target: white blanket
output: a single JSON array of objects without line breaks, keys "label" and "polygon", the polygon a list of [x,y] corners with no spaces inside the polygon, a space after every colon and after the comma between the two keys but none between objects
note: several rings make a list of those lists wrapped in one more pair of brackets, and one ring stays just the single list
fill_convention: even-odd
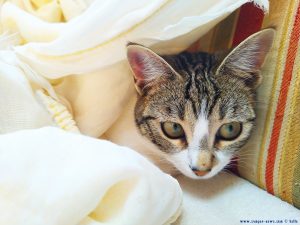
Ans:
[{"label": "white blanket", "polygon": [[[129,41],[139,43],[153,48],[160,53],[177,53],[186,48],[220,21],[243,4],[252,0],[132,0],[128,1],[120,0],[17,0],[7,0],[0,9],[0,20],[3,31],[7,33],[16,33],[14,40],[7,43],[17,45],[14,49],[20,59],[30,65],[38,75],[57,80],[52,82],[57,93],[73,113],[79,127],[82,132],[91,136],[98,137],[104,133],[113,123],[117,119],[133,92],[132,76],[125,60],[126,56],[126,45]],[[254,0],[261,8],[268,9],[268,0]],[[74,76],[62,78],[70,75]]]},{"label": "white blanket", "polygon": [[161,225],[174,220],[179,214],[182,198],[181,190],[177,181],[170,176],[162,172],[147,160],[134,151],[127,148],[118,146],[106,141],[90,138],[85,136],[64,131],[57,128],[45,128],[41,129],[21,131],[5,135],[0,135],[0,225],[142,225]]},{"label": "white blanket", "polygon": [[[108,142],[70,133],[54,128],[45,128],[41,129],[22,131],[0,136],[0,225],[130,225],[158,225],[174,221],[180,213],[182,196],[181,190],[176,180],[163,173],[144,158],[127,148],[121,147]],[[281,220],[286,224],[296,224],[289,221],[299,220],[299,210],[262,190],[245,180],[230,174],[221,174],[213,179],[204,181],[195,181],[182,176],[178,177],[183,193],[183,212],[180,218],[176,221],[175,225],[237,225],[242,224],[241,220],[255,220],[262,224],[269,224],[266,220]]]},{"label": "white blanket", "polygon": [[[183,209],[181,217],[176,222],[174,225],[241,225],[258,224],[262,225],[279,224],[294,225],[300,223],[300,210],[259,188],[248,181],[236,176],[237,175],[221,173],[212,179],[208,180],[198,181],[192,180],[182,176],[177,177],[183,191]],[[276,223],[271,221],[283,221]]]},{"label": "white blanket", "polygon": [[[0,134],[22,129],[35,128],[56,124],[36,96],[36,90],[45,90],[55,99],[59,98],[72,112],[82,132],[92,136],[98,137],[116,120],[133,92],[132,78],[125,60],[125,46],[128,41],[134,41],[154,48],[162,53],[175,53],[185,48],[237,8],[250,0],[188,0],[189,4],[184,0],[157,0],[153,1],[143,0],[120,1],[114,0],[97,1],[89,0],[8,0],[1,8],[1,32],[14,35],[0,40],[0,48],[9,50],[0,52]],[[181,201],[181,191],[176,181],[162,172],[142,157],[130,150],[105,142],[51,128],[38,130],[29,130],[0,136],[0,224],[7,225],[121,225],[157,225],[169,222],[178,215]],[[191,225],[200,218],[189,216],[186,220],[182,220],[182,225]],[[254,1],[267,10],[268,0]],[[208,204],[203,202],[202,209]]]}]

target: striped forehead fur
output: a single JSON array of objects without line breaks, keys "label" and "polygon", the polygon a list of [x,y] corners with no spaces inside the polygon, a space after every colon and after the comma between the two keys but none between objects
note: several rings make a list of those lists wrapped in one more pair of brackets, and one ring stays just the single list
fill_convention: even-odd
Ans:
[{"label": "striped forehead fur", "polygon": [[198,116],[202,108],[201,106],[202,102],[206,102],[205,108],[207,111],[206,113],[209,115],[219,95],[220,90],[217,84],[214,79],[211,75],[214,71],[217,64],[214,56],[206,53],[193,53],[184,52],[178,55],[165,57],[166,61],[180,74],[184,77],[184,96],[186,101],[190,101],[192,104],[194,115]]},{"label": "striped forehead fur", "polygon": [[182,121],[187,124],[191,130],[195,127],[199,116],[204,117],[211,123],[210,118],[213,111],[217,113],[220,120],[226,118],[232,120],[252,121],[255,116],[252,103],[254,95],[252,90],[243,85],[238,79],[230,79],[226,76],[220,77],[214,76],[218,63],[214,55],[206,53],[189,53],[185,52],[178,55],[163,57],[174,70],[178,74],[174,74],[174,78],[153,86],[150,91],[142,95],[137,102],[135,111],[136,121],[138,127],[142,133],[163,151],[169,153],[179,151],[191,144],[186,141],[182,140],[179,145],[171,141],[162,134],[160,124],[161,122],[170,121]]}]

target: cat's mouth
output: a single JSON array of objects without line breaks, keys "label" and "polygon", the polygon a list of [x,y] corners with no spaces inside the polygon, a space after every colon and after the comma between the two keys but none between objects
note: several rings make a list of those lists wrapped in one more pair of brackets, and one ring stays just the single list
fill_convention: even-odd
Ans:
[{"label": "cat's mouth", "polygon": [[191,161],[188,156],[188,150],[186,150],[179,153],[174,154],[169,157],[169,161],[184,175],[190,178],[195,179],[208,179],[213,177],[223,170],[230,162],[231,157],[228,155],[221,153],[217,153],[215,157],[216,157],[216,163],[210,168],[204,169],[200,169],[194,166],[191,166]]},{"label": "cat's mouth", "polygon": [[182,174],[190,178],[195,179],[208,179],[212,177],[218,173],[218,172],[216,173],[211,172],[213,171],[202,171],[200,170],[194,171],[191,169],[187,170],[182,168],[177,168]]},{"label": "cat's mouth", "polygon": [[206,175],[212,170],[196,170],[192,169],[192,170],[196,176],[197,176],[201,177]]}]

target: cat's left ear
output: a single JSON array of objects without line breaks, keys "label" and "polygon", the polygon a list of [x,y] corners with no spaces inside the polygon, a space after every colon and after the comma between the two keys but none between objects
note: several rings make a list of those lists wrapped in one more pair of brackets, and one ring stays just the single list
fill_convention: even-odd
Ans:
[{"label": "cat's left ear", "polygon": [[244,80],[246,85],[252,88],[256,88],[260,84],[261,80],[260,70],[270,49],[272,45],[275,34],[275,29],[269,28],[256,33],[252,35],[245,40],[232,50],[222,62],[217,70],[216,74],[220,74],[226,73],[234,75]]},{"label": "cat's left ear", "polygon": [[136,44],[129,44],[127,47],[127,58],[128,60],[134,75],[135,85],[137,90],[140,94],[146,91],[159,81],[169,78],[176,73],[170,65],[161,57],[155,53],[151,50],[143,46]]}]

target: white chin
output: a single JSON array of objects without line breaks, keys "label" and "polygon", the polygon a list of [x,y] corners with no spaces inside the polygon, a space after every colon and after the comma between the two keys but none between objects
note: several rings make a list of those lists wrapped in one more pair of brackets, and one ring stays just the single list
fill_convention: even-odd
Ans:
[{"label": "white chin", "polygon": [[213,177],[219,173],[230,161],[231,156],[223,153],[216,153],[216,157],[218,161],[217,165],[214,166],[210,172],[203,176],[198,176],[190,169],[189,164],[187,153],[187,151],[183,151],[181,152],[168,157],[168,160],[184,175],[190,178],[195,179],[208,179]]}]

